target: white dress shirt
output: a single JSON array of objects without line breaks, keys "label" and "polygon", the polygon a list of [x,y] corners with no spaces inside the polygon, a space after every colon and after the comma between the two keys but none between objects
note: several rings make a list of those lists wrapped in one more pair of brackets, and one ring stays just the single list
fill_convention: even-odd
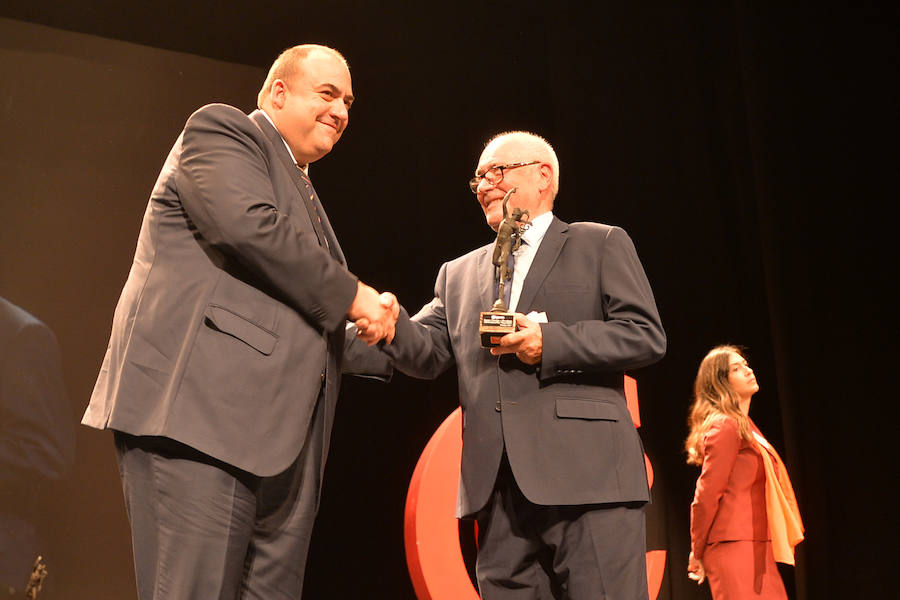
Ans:
[{"label": "white dress shirt", "polygon": [[518,250],[514,253],[515,261],[510,291],[510,300],[509,311],[515,311],[519,300],[525,279],[542,240],[553,218],[552,212],[545,212],[531,221],[531,226],[522,234],[522,242]]},{"label": "white dress shirt", "polygon": [[[294,156],[290,147],[279,131],[278,133],[282,140],[288,152],[291,159],[304,173],[308,175],[309,168],[309,164],[303,165],[299,165],[296,160]],[[270,116],[264,110],[260,110],[264,116],[277,131],[278,130]]]}]

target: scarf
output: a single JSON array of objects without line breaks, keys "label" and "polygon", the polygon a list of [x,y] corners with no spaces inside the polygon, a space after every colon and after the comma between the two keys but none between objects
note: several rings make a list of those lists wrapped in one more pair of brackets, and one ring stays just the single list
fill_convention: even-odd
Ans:
[{"label": "scarf", "polygon": [[771,537],[774,557],[777,562],[794,565],[794,547],[804,539],[804,530],[793,489],[785,467],[778,454],[762,435],[754,431],[755,444],[762,457],[765,471],[766,507],[769,532]]}]

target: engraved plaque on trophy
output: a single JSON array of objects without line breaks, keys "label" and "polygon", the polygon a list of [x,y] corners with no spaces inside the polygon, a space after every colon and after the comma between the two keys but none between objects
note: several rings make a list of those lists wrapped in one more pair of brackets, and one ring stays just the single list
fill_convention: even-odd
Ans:
[{"label": "engraved plaque on trophy", "polygon": [[518,188],[512,188],[507,192],[502,201],[503,211],[503,219],[498,227],[492,262],[497,268],[496,280],[498,289],[498,296],[490,310],[480,313],[479,324],[479,331],[482,347],[487,348],[499,346],[499,338],[516,330],[516,321],[514,313],[508,310],[504,297],[507,285],[510,285],[511,270],[507,264],[510,255],[518,249],[521,242],[521,236],[526,224],[528,211],[523,211],[519,208],[513,208],[511,215],[506,209],[510,197]]},{"label": "engraved plaque on trophy", "polygon": [[481,346],[484,348],[494,347],[499,345],[499,338],[516,330],[516,323],[514,313],[507,311],[493,311],[481,312],[480,317],[479,331],[481,338]]}]

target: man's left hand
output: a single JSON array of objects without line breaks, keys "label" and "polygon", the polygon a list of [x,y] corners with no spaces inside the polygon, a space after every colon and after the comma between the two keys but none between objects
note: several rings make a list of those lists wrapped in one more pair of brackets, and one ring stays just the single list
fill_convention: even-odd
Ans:
[{"label": "man's left hand", "polygon": [[532,365],[539,364],[542,358],[542,331],[539,323],[533,321],[521,313],[515,313],[517,327],[517,331],[506,335],[500,338],[498,347],[491,348],[491,353],[496,356],[513,353],[524,363]]}]

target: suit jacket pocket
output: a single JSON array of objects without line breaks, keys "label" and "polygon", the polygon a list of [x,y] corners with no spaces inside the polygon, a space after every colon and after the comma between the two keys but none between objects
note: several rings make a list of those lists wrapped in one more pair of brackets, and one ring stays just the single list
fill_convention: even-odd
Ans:
[{"label": "suit jacket pocket", "polygon": [[620,413],[617,406],[608,402],[583,399],[569,398],[556,398],[556,416],[562,418],[570,418],[596,420],[618,421],[620,417]]},{"label": "suit jacket pocket", "polygon": [[205,312],[206,321],[212,328],[237,338],[261,353],[269,356],[273,351],[278,340],[278,336],[274,333],[221,306],[209,305]]},{"label": "suit jacket pocket", "polygon": [[550,282],[545,283],[544,288],[545,293],[549,295],[562,294],[584,293],[591,292],[592,288],[587,283],[575,281],[570,282],[560,281]]}]

